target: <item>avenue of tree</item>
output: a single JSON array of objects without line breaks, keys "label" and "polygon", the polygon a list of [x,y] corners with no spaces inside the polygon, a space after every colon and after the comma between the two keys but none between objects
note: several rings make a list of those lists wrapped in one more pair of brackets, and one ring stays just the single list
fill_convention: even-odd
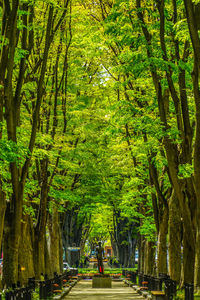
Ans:
[{"label": "avenue of tree", "polygon": [[180,284],[194,282],[196,288],[200,287],[200,91],[199,87],[200,73],[200,44],[199,29],[200,0],[182,0],[43,0],[0,0],[0,215],[0,246],[3,250],[3,285],[10,286],[18,281],[26,284],[28,277],[40,278],[41,273],[52,276],[54,272],[62,273],[63,252],[74,243],[81,248],[82,254],[87,239],[91,244],[99,238],[103,240],[109,236],[116,257],[123,267],[134,267],[136,246],[139,251],[138,269],[146,274],[167,273]]}]

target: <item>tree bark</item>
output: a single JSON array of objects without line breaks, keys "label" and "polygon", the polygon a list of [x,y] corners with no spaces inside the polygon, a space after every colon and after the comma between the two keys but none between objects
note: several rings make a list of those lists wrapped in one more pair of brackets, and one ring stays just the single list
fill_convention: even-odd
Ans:
[{"label": "tree bark", "polygon": [[45,238],[44,256],[45,269],[45,273],[43,274],[47,275],[48,278],[53,278],[54,276],[54,272],[57,272],[55,271],[54,270],[54,265],[50,264],[52,263],[50,250],[49,247],[49,242],[47,238],[47,235]]},{"label": "tree bark", "polygon": [[[6,225],[6,229],[4,232],[4,257],[3,272],[4,282],[6,282],[7,286],[11,286],[12,284],[17,282],[18,278],[18,264],[15,262],[18,262],[18,252],[20,232],[21,227],[22,205],[22,198],[21,193],[23,193],[23,189],[19,182],[19,174],[18,169],[16,163],[12,162],[14,163],[10,163],[10,167],[11,177],[13,192],[9,205],[7,207],[5,217]],[[8,139],[16,143],[16,132],[14,112],[13,91],[13,81],[14,59],[15,51],[17,43],[16,35],[17,29],[17,13],[19,1],[13,1],[12,9],[8,9],[6,15],[7,23],[5,27],[5,36],[9,41],[8,45],[3,48],[3,52],[2,57],[4,57],[5,61],[1,60],[1,66],[3,67],[1,70],[1,82],[6,83],[4,86],[4,95],[3,93],[5,108],[5,117],[7,125],[7,129]]]},{"label": "tree bark", "polygon": [[168,245],[169,255],[169,273],[170,277],[178,283],[180,282],[181,276],[181,232],[182,228],[181,217],[180,213],[178,200],[174,191],[169,202],[169,241]]},{"label": "tree bark", "polygon": [[[181,213],[183,220],[185,241],[185,245],[190,246],[191,251],[193,252],[191,256],[192,259],[190,264],[187,266],[191,274],[194,269],[194,264],[195,234],[196,236],[195,229],[194,216],[190,208],[195,206],[196,195],[191,195],[190,199],[187,199],[186,186],[186,180],[180,180],[178,177],[178,169],[180,161],[180,154],[178,150],[178,145],[175,144],[171,138],[165,135],[164,140],[164,144],[168,163],[169,173],[169,178],[175,191],[177,197],[179,201],[179,205]],[[151,64],[150,69],[157,96],[160,117],[163,127],[166,131],[170,128],[167,121],[167,117],[164,104],[164,95],[163,95],[161,79],[155,67]],[[142,30],[148,45],[147,50],[147,54],[149,58],[153,58],[153,49],[151,41],[152,37],[148,30],[147,26],[144,19],[143,13],[141,9],[141,0],[136,0],[138,10],[137,14],[142,26]],[[178,107],[177,112],[179,111],[179,105],[177,97],[177,92],[175,96],[170,80],[168,80],[168,84],[170,85],[172,97],[174,101],[174,105]],[[163,24],[160,24],[161,35],[162,43],[162,48],[164,43],[163,36],[163,32],[164,28]],[[177,116],[177,127],[182,130],[182,125],[179,116]],[[195,56],[197,52],[199,56],[200,42],[198,46],[198,52],[196,48]],[[185,3],[193,4],[191,0],[185,0]],[[160,5],[164,3],[163,1],[157,3]],[[191,277],[190,282],[193,282],[193,277]],[[195,36],[196,39],[198,36],[198,32]],[[200,173],[197,177],[200,178]],[[197,61],[200,61],[199,57]]]},{"label": "tree bark", "polygon": [[145,256],[144,258],[145,248],[145,241],[146,243],[145,237],[140,235],[138,242],[138,249],[139,253],[138,264],[138,271],[140,272],[144,272],[144,264]]},{"label": "tree bark", "polygon": [[33,230],[32,221],[29,215],[24,215],[22,220],[21,227],[20,245],[19,248],[19,258],[18,273],[19,271],[18,279],[20,282],[22,286],[27,284],[28,280],[28,278],[33,277],[35,276],[33,258],[34,254],[33,247],[33,236],[34,232]]},{"label": "tree bark", "polygon": [[54,207],[53,210],[52,215],[49,215],[48,222],[49,239],[48,240],[48,248],[50,256],[50,262],[53,272],[57,272],[58,274],[61,272],[60,265],[60,249],[59,251],[61,235],[60,233],[59,214],[56,207]]},{"label": "tree bark", "polygon": [[195,261],[195,274],[194,279],[195,289],[198,290],[200,289],[200,231],[198,227],[197,229],[196,240],[196,244]]},{"label": "tree bark", "polygon": [[[200,158],[199,154],[200,144],[200,94],[199,83],[200,61],[200,41],[198,29],[198,25],[196,21],[195,14],[195,4],[190,0],[184,0],[185,7],[186,11],[187,21],[193,48],[194,58],[194,63],[192,75],[193,83],[193,90],[195,102],[196,110],[196,131],[194,149],[194,179],[196,196],[197,200],[196,215],[197,226],[196,235],[196,247],[195,270],[195,286],[200,286],[200,274],[199,276],[200,268],[200,264],[199,266],[200,258],[200,253],[199,249],[200,241],[199,243],[200,237],[200,190],[199,186],[200,170]],[[191,245],[185,242],[186,246],[186,249],[184,249],[184,266],[186,267],[187,262]],[[188,273],[185,277],[185,282],[193,282],[193,278],[189,277]],[[192,259],[194,259],[193,252],[192,254]],[[192,252],[195,250],[193,246]]]},{"label": "tree bark", "polygon": [[1,252],[2,242],[3,234],[4,224],[4,220],[6,208],[6,203],[5,194],[2,189],[1,182],[1,175],[0,178],[0,250]]},{"label": "tree bark", "polygon": [[114,234],[112,232],[110,233],[111,243],[113,254],[114,257],[118,257],[117,248],[116,242],[114,238]]},{"label": "tree bark", "polygon": [[41,161],[41,174],[42,182],[40,200],[40,206],[38,214],[37,224],[35,230],[35,237],[34,248],[35,258],[34,256],[35,262],[35,270],[36,276],[39,280],[41,273],[45,274],[45,251],[46,233],[47,211],[47,201],[49,188],[48,187],[48,159],[46,158]]},{"label": "tree bark", "polygon": [[[4,255],[3,274],[3,280],[4,284],[8,287],[12,286],[12,284],[17,283],[18,279],[18,260],[19,248],[19,244],[21,233],[21,226],[22,206],[18,202],[19,206],[13,211],[11,207],[10,208],[11,203],[10,202],[7,206],[6,210],[5,219],[4,234],[3,251]],[[23,200],[21,199],[20,203]]]},{"label": "tree bark", "polygon": [[169,215],[168,208],[165,208],[163,215],[162,220],[160,223],[158,238],[158,244],[157,249],[158,253],[157,262],[157,270],[158,274],[161,273],[167,274],[168,273],[167,262],[167,241],[168,225],[168,221]]},{"label": "tree bark", "polygon": [[145,251],[144,260],[145,258],[144,265],[144,273],[148,275],[152,275],[154,274],[155,260],[155,243],[150,241],[146,240],[145,245]]}]

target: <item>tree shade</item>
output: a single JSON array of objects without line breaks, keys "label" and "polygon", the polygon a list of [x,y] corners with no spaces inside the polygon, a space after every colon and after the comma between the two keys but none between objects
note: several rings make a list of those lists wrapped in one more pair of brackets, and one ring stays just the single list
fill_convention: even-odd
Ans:
[{"label": "tree shade", "polygon": [[[3,284],[10,286],[19,280],[24,284],[31,275],[40,278],[41,273],[51,275],[55,272],[61,272],[63,251],[75,243],[83,251],[86,240],[103,239],[109,235],[115,254],[123,267],[134,266],[136,245],[139,251],[138,269],[146,274],[167,273],[177,282],[194,283],[197,288],[200,284],[199,264],[200,260],[199,245],[200,154],[199,79],[200,49],[198,13],[199,3],[191,0],[177,1],[106,0],[90,1],[67,0],[59,1],[38,1],[14,0],[0,2],[0,165],[0,245],[3,249],[4,259],[3,268]],[[106,219],[107,228],[101,226]]]}]

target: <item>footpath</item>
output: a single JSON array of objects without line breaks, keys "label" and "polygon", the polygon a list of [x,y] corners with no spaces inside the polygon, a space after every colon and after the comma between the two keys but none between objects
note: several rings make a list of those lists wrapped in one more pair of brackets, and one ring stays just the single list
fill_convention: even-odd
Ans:
[{"label": "footpath", "polygon": [[92,280],[81,280],[70,292],[68,295],[63,298],[63,299],[68,300],[105,300],[117,300],[121,299],[126,300],[137,300],[144,299],[143,296],[137,295],[139,294],[135,292],[133,288],[129,287],[126,285],[121,281],[113,281],[112,284],[112,288],[92,288]]}]

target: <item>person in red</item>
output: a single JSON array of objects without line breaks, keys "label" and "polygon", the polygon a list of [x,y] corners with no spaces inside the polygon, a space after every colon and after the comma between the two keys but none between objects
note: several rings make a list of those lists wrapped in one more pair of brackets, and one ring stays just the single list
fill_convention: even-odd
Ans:
[{"label": "person in red", "polygon": [[98,263],[98,270],[100,274],[104,274],[103,261],[104,252],[104,248],[101,246],[101,242],[98,242],[98,246],[96,248],[96,255]]}]

